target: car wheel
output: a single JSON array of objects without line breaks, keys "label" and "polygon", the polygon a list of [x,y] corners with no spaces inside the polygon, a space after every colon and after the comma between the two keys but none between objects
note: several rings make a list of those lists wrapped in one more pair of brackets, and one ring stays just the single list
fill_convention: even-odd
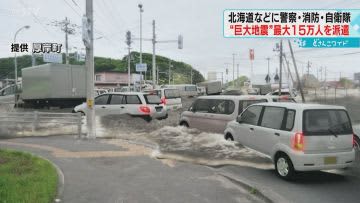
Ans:
[{"label": "car wheel", "polygon": [[228,132],[225,136],[225,140],[230,141],[234,141],[234,140],[233,136],[229,133]]},{"label": "car wheel", "polygon": [[189,126],[187,122],[184,121],[180,123],[180,126],[183,126],[188,128]]},{"label": "car wheel", "polygon": [[289,180],[293,178],[295,174],[295,171],[292,163],[289,157],[284,153],[280,153],[276,156],[275,161],[275,169],[278,176],[286,180]]},{"label": "car wheel", "polygon": [[359,137],[355,135],[354,140],[354,148],[358,151],[360,151],[360,138]]}]

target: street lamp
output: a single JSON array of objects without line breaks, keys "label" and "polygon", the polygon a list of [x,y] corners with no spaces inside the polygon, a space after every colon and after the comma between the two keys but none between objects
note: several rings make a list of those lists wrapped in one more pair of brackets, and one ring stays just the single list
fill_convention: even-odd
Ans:
[{"label": "street lamp", "polygon": [[[143,7],[144,6],[140,3],[141,4],[138,4],[140,15],[140,64],[142,64],[142,13],[144,12]],[[146,71],[144,75],[146,76]],[[144,78],[145,80],[145,77]]]},{"label": "street lamp", "polygon": [[[14,61],[15,69],[14,67],[15,75],[15,107],[17,107],[17,78],[18,80],[17,75],[17,56],[15,51],[14,53]],[[29,29],[30,27],[31,26],[28,25],[24,26],[17,30],[14,36],[14,44],[16,44],[16,38],[19,32],[24,29]]]}]

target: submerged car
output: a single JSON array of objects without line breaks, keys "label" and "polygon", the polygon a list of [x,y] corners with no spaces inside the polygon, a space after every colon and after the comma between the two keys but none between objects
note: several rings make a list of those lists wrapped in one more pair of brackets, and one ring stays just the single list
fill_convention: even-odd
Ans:
[{"label": "submerged car", "polygon": [[201,96],[196,99],[187,111],[184,111],[181,115],[179,123],[180,125],[192,128],[196,128],[203,131],[210,132],[219,133],[223,133],[228,122],[236,119],[239,114],[248,106],[252,104],[263,102],[295,102],[291,98],[282,96],[281,97],[275,96],[247,95],[216,95],[211,96]]},{"label": "submerged car", "polygon": [[345,108],[340,106],[335,106],[315,104],[283,103],[259,103],[250,106],[235,120],[228,123],[224,133],[225,139],[229,139],[237,141],[247,147],[255,150],[263,154],[273,160],[277,174],[282,178],[287,179],[291,179],[295,175],[297,171],[309,171],[331,169],[339,169],[348,167],[352,165],[355,159],[354,141],[355,137],[349,116]]},{"label": "submerged car", "polygon": [[[165,108],[160,99],[157,95],[151,95],[146,93],[134,92],[114,92],[112,93],[107,93],[100,95],[95,98],[95,111],[96,115],[102,116],[109,115],[117,115],[126,114],[137,117],[141,117],[148,121],[152,119],[163,119],[168,117],[167,113]],[[86,115],[86,111],[87,107],[85,102],[84,104],[79,105],[74,108],[73,112],[80,112]]]}]

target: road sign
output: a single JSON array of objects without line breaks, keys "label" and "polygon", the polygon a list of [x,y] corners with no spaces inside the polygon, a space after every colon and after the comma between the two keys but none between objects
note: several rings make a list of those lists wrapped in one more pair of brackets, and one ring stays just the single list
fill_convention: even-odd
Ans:
[{"label": "road sign", "polygon": [[60,53],[44,53],[43,56],[43,60],[44,62],[53,63],[63,63],[62,54]]},{"label": "road sign", "polygon": [[139,72],[146,72],[147,70],[147,64],[145,63],[141,63],[143,64],[136,64],[136,71]]}]

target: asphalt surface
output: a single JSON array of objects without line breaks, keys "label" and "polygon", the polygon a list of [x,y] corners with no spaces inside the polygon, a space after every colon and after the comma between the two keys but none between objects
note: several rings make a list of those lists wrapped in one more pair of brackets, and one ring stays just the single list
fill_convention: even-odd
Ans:
[{"label": "asphalt surface", "polygon": [[0,148],[8,148],[31,152],[46,158],[50,160],[58,166],[64,175],[64,184],[63,191],[58,198],[63,202],[176,202],[264,202],[264,200],[252,194],[249,189],[233,182],[222,175],[218,170],[206,166],[167,160],[158,160],[151,157],[152,150],[136,145],[130,144],[121,140],[77,140],[72,136],[52,136],[50,137],[36,137],[5,139],[0,139]]}]

